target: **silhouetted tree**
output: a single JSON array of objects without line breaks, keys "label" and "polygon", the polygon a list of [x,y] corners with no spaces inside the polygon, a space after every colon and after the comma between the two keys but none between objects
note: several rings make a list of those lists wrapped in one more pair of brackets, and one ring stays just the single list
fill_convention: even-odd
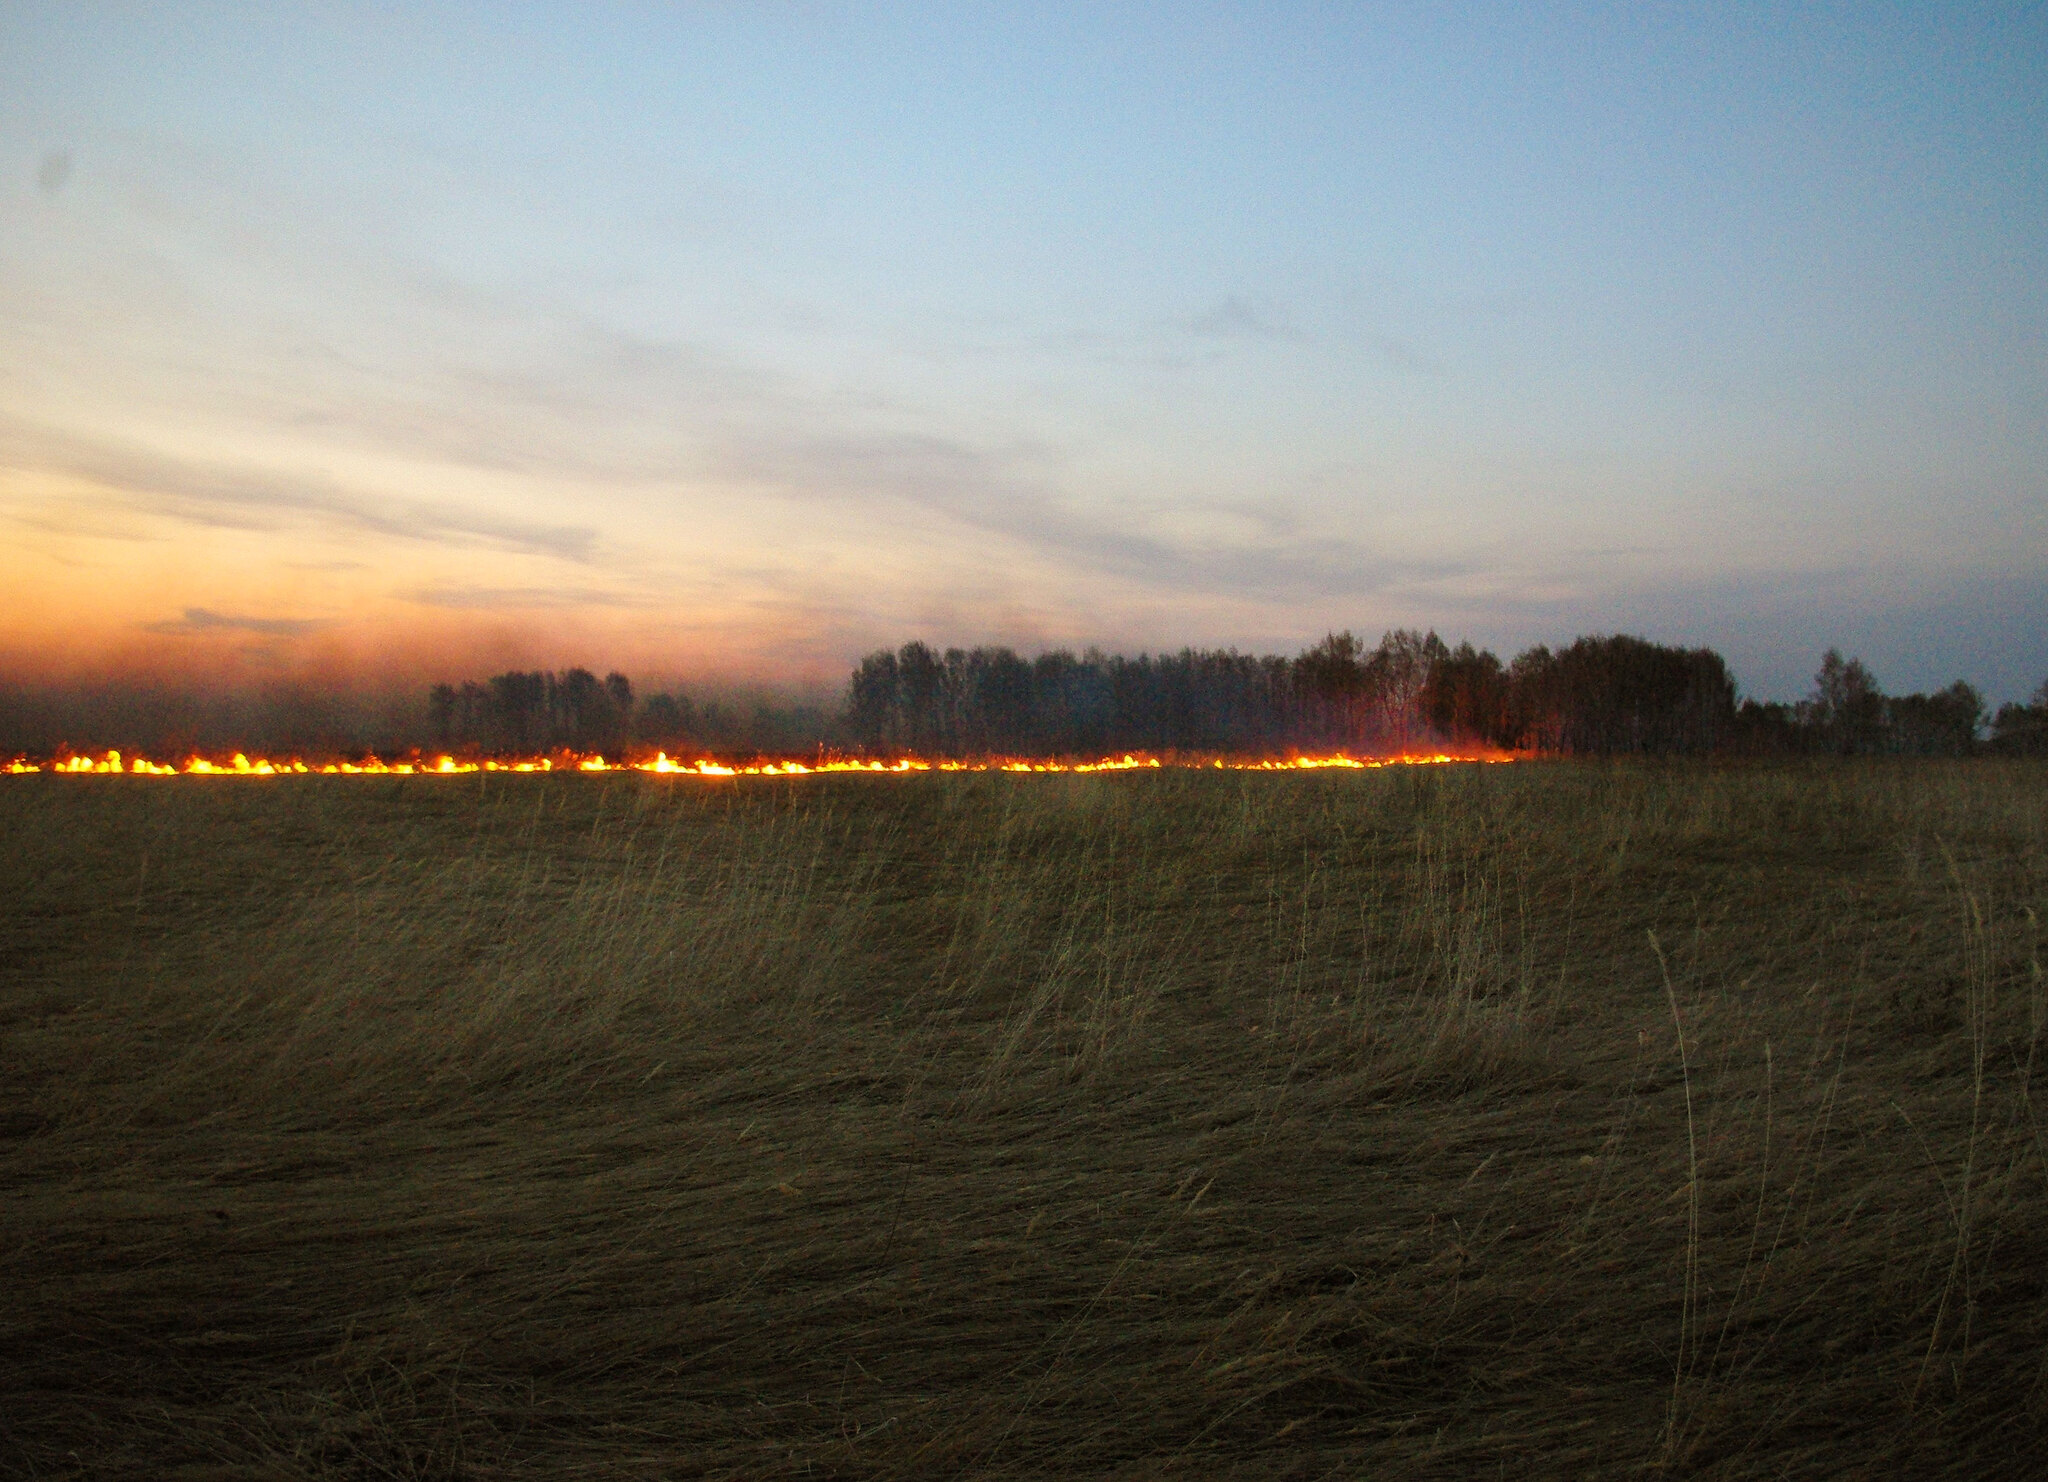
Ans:
[{"label": "silhouetted tree", "polygon": [[1582,638],[1557,654],[1539,646],[1519,656],[1509,672],[1509,713],[1519,746],[1578,754],[1609,754],[1633,752],[1707,752],[1716,749],[1733,730],[1735,687],[1720,656],[1708,649],[1683,650],[1624,635]]},{"label": "silhouetted tree", "polygon": [[849,685],[848,702],[848,726],[859,744],[878,751],[894,749],[906,744],[902,731],[902,698],[896,654],[885,649],[866,655],[855,670]]},{"label": "silhouetted tree", "polygon": [[1436,736],[1448,742],[1480,742],[1498,745],[1509,745],[1507,672],[1499,659],[1489,651],[1477,650],[1468,641],[1434,661],[1419,701],[1422,719]]},{"label": "silhouetted tree", "polygon": [[431,687],[429,699],[429,721],[437,744],[445,747],[457,743],[456,731],[458,692],[451,684],[441,683]]},{"label": "silhouetted tree", "polygon": [[2044,681],[2027,704],[2008,703],[2001,706],[1993,722],[1991,744],[1998,752],[2014,755],[2048,755],[2048,681]]},{"label": "silhouetted tree", "polygon": [[489,717],[494,734],[488,738],[502,749],[528,753],[546,741],[547,702],[551,676],[541,672],[508,671],[489,680]]},{"label": "silhouetted tree", "polygon": [[1919,694],[1890,698],[1885,707],[1886,749],[1903,754],[1961,756],[1974,752],[1986,716],[1982,695],[1971,685],[1959,680],[1946,689],[1930,694]]},{"label": "silhouetted tree", "polygon": [[1411,748],[1422,725],[1421,703],[1434,667],[1450,652],[1433,630],[1425,636],[1412,630],[1394,630],[1386,633],[1365,665],[1366,686],[1374,702],[1374,725],[1370,730],[1354,731],[1352,735],[1405,753]]},{"label": "silhouetted tree", "polygon": [[1340,745],[1351,743],[1363,732],[1369,689],[1364,643],[1347,630],[1330,634],[1294,659],[1293,679],[1305,737],[1318,743]]},{"label": "silhouetted tree", "polygon": [[942,658],[922,642],[905,643],[897,655],[897,675],[903,730],[902,741],[916,751],[938,754],[946,749],[950,738],[947,673]]},{"label": "silhouetted tree", "polygon": [[965,656],[960,681],[960,743],[965,750],[982,753],[1033,749],[1037,743],[1032,668],[1009,648],[977,648]]},{"label": "silhouetted tree", "polygon": [[1781,702],[1764,702],[1746,698],[1739,707],[1728,748],[1740,754],[1763,755],[1806,752],[1814,749],[1814,738],[1802,724],[1798,707]]},{"label": "silhouetted tree", "polygon": [[550,741],[582,752],[603,747],[609,735],[612,707],[601,683],[591,671],[578,667],[558,676],[550,676]]},{"label": "silhouetted tree", "polygon": [[1858,658],[1844,659],[1838,649],[1827,649],[1811,693],[1801,709],[1801,719],[1825,748],[1848,754],[1880,750],[1885,716],[1885,696],[1871,673]]},{"label": "silhouetted tree", "polygon": [[665,693],[654,694],[640,708],[633,725],[635,737],[645,744],[662,749],[676,748],[693,739],[696,721],[695,708],[686,695]]}]

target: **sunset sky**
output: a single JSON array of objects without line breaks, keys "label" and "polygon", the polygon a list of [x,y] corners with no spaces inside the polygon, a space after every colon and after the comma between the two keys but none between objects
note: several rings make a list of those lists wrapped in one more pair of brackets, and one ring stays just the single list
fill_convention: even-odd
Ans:
[{"label": "sunset sky", "polygon": [[1795,698],[1830,644],[1861,655],[1895,692],[1970,678],[1998,701],[2048,679],[2048,7],[2010,6],[1403,7],[1264,5],[139,6],[9,3],[0,19],[0,677],[38,682],[157,675],[221,686],[300,675],[373,685],[575,662],[643,677],[837,684],[863,650],[904,641],[1294,650],[1331,629],[1431,628],[1500,649],[1615,630],[1721,649],[1748,694]]}]

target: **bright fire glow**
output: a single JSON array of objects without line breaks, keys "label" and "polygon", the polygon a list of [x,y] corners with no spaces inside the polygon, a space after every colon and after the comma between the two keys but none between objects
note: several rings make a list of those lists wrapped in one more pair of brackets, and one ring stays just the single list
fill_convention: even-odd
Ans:
[{"label": "bright fire glow", "polygon": [[588,773],[642,772],[659,775],[717,778],[858,773],[887,775],[935,772],[1091,773],[1166,769],[1255,771],[1354,770],[1461,762],[1502,762],[1516,759],[1511,753],[1413,753],[1364,757],[1339,754],[1272,759],[1170,759],[1131,753],[1089,761],[1028,760],[1000,758],[969,760],[903,757],[888,761],[862,759],[766,760],[745,763],[672,759],[664,752],[642,761],[608,760],[603,755],[463,760],[446,755],[420,759],[309,762],[299,759],[252,759],[239,751],[223,762],[196,755],[178,763],[160,762],[111,750],[100,756],[76,755],[45,763],[15,757],[0,768],[10,775],[41,773],[150,776],[453,775],[483,772],[542,773],[565,771]]}]

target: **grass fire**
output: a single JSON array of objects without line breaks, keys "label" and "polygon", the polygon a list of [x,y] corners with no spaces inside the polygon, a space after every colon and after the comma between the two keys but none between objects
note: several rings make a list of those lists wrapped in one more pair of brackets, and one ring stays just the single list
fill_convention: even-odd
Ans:
[{"label": "grass fire", "polygon": [[353,761],[253,758],[240,751],[221,761],[194,754],[180,762],[158,761],[110,750],[97,757],[78,753],[41,762],[17,756],[0,770],[14,776],[45,772],[61,775],[207,776],[264,777],[296,775],[445,776],[498,772],[521,774],[556,772],[601,773],[638,772],[660,776],[757,777],[847,774],[898,775],[932,772],[1087,773],[1188,768],[1241,771],[1371,770],[1384,767],[1516,760],[1513,753],[1477,751],[1319,756],[1171,758],[1127,753],[1098,759],[905,757],[730,760],[701,757],[693,761],[670,758],[664,750],[637,761],[573,753],[520,757],[451,757],[385,759],[369,754]]}]

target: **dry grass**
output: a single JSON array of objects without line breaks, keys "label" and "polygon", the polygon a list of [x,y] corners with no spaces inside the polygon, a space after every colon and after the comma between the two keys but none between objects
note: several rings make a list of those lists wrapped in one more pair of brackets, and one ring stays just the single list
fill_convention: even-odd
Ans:
[{"label": "dry grass", "polygon": [[2030,1092],[2048,1013],[2037,928],[2048,885],[2048,770],[1967,763],[1725,769],[1537,765],[1364,775],[852,778],[720,787],[632,778],[189,781],[17,778],[0,788],[0,1469],[17,1476],[1638,1476],[2039,1476],[2048,1443],[2048,1146]]}]

